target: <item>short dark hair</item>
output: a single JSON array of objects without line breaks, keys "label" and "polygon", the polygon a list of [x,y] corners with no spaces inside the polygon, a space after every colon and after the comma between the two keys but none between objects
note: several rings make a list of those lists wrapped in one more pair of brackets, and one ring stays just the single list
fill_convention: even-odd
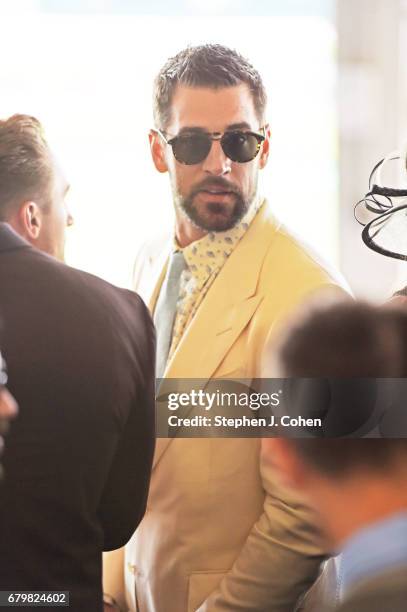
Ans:
[{"label": "short dark hair", "polygon": [[153,99],[153,106],[154,120],[157,128],[164,130],[168,124],[171,116],[171,104],[174,92],[178,84],[193,87],[206,87],[216,89],[235,86],[243,83],[247,84],[253,97],[254,105],[259,121],[263,122],[267,99],[266,92],[260,74],[245,58],[236,51],[220,44],[206,44],[186,48],[173,57],[169,58],[158,74],[154,82]]},{"label": "short dark hair", "polygon": [[17,114],[6,120],[0,120],[0,221],[6,221],[15,207],[24,201],[32,200],[45,208],[50,203],[53,175],[53,164],[51,152],[45,139],[42,126],[36,118],[27,115]]},{"label": "short dark hair", "polygon": [[317,301],[305,307],[302,314],[289,325],[283,333],[277,348],[279,361],[286,375],[292,377],[330,377],[335,378],[368,377],[407,377],[407,362],[404,357],[406,347],[400,335],[400,329],[407,324],[407,312],[399,308],[381,308],[361,301],[356,302],[351,299],[327,304],[323,301]]},{"label": "short dark hair", "polygon": [[[315,306],[287,330],[276,349],[283,376],[315,378],[323,377],[340,378],[407,378],[407,310],[399,307],[380,307],[361,302],[349,301],[328,306]],[[373,472],[388,470],[400,457],[407,461],[407,438],[362,438],[339,438],[321,439],[293,438],[288,441],[306,462],[330,477],[345,477],[356,469],[366,469]],[[346,419],[346,409],[343,414]]]}]

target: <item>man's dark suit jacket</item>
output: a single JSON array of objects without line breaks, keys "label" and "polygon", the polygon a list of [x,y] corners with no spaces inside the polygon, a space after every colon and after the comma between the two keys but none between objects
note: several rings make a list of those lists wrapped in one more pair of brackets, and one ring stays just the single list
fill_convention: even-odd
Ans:
[{"label": "man's dark suit jacket", "polygon": [[402,569],[398,569],[384,573],[371,579],[367,579],[359,585],[355,586],[343,603],[337,610],[337,612],[407,612],[407,566]]},{"label": "man's dark suit jacket", "polygon": [[3,326],[1,345],[8,368],[10,390],[18,401],[20,410],[8,436],[3,464],[6,477],[0,487],[0,590],[70,590],[70,611],[96,612],[102,609],[101,552],[124,546],[144,515],[154,447],[154,331],[147,309],[136,294],[113,286],[92,275],[73,269],[31,247],[6,224],[0,224],[0,315]]}]

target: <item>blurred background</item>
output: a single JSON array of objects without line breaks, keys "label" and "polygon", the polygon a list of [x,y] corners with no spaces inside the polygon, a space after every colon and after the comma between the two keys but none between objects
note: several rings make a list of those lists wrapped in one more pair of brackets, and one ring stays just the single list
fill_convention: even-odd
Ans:
[{"label": "blurred background", "polygon": [[[129,286],[134,258],[143,241],[172,225],[172,205],[168,177],[155,172],[149,153],[147,133],[152,124],[151,95],[153,78],[166,59],[190,43],[217,42],[232,46],[248,57],[263,76],[269,95],[268,115],[272,131],[271,161],[261,175],[261,187],[276,214],[326,259],[341,270],[356,295],[381,300],[407,281],[407,262],[388,259],[367,249],[360,240],[361,228],[353,218],[353,206],[367,191],[369,173],[378,160],[407,142],[407,0],[171,0],[0,0],[0,117],[5,118],[17,112],[35,115],[41,120],[71,184],[70,203],[76,225],[68,231],[67,262],[122,286]],[[401,186],[407,182],[400,172],[386,175],[391,186]]]}]

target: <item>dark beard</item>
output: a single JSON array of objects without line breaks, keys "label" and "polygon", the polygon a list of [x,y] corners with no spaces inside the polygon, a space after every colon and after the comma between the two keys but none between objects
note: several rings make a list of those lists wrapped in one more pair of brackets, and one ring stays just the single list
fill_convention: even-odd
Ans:
[{"label": "dark beard", "polygon": [[[236,226],[246,214],[250,207],[253,197],[249,199],[245,199],[239,189],[231,184],[221,177],[204,180],[185,197],[177,194],[177,202],[179,207],[182,211],[195,226],[207,232],[219,232],[226,231]],[[203,190],[210,188],[223,188],[231,193],[235,201],[232,210],[226,214],[226,209],[225,205],[215,202],[208,202],[205,207],[208,214],[204,216],[194,203],[195,197]],[[214,218],[210,218],[212,213]]]}]

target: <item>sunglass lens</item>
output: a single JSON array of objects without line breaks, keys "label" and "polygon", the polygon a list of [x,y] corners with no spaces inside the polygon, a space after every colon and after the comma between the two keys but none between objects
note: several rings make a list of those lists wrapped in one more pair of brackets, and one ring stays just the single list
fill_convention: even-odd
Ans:
[{"label": "sunglass lens", "polygon": [[191,165],[199,163],[207,157],[211,147],[211,141],[209,137],[203,134],[197,134],[195,135],[190,135],[180,136],[175,139],[173,146],[173,152],[176,159],[181,163]]},{"label": "sunglass lens", "polygon": [[233,161],[241,163],[249,162],[255,158],[259,149],[259,142],[254,134],[242,132],[226,132],[222,138],[222,147],[226,155]]}]

